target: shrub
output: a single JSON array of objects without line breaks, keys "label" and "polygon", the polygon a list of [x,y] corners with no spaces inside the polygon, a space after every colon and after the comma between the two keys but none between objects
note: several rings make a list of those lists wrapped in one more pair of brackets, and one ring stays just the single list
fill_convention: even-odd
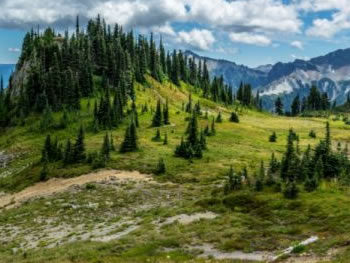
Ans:
[{"label": "shrub", "polygon": [[317,136],[315,132],[316,131],[311,130],[309,134],[309,137],[312,138],[316,138]]},{"label": "shrub", "polygon": [[247,211],[252,210],[250,209],[255,209],[263,205],[262,201],[258,200],[254,195],[253,193],[247,192],[243,192],[229,195],[225,198],[223,199],[223,203],[226,207],[231,209],[233,210],[237,207],[243,208]]},{"label": "shrub", "polygon": [[270,135],[269,140],[269,142],[277,142],[277,136],[275,132],[274,132]]},{"label": "shrub", "polygon": [[300,245],[295,246],[292,250],[292,253],[297,254],[299,254],[305,251],[306,247],[305,246],[300,244]]},{"label": "shrub", "polygon": [[166,171],[165,162],[164,164],[164,159],[162,158],[160,159],[159,160],[157,167],[155,171],[155,174],[160,175],[165,173]]},{"label": "shrub", "polygon": [[291,182],[287,184],[284,191],[284,197],[288,199],[296,199],[298,196],[299,190],[295,182]]},{"label": "shrub", "polygon": [[237,123],[241,122],[239,121],[239,117],[237,113],[233,112],[231,113],[230,122]]}]

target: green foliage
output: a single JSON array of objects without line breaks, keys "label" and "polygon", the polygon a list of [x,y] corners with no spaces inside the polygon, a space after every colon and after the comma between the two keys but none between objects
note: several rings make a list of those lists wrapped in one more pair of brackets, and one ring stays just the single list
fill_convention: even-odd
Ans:
[{"label": "green foliage", "polygon": [[232,211],[236,208],[240,208],[244,210],[245,211],[249,211],[260,207],[265,204],[257,198],[254,193],[250,192],[246,192],[242,191],[243,192],[234,193],[230,195],[229,195],[223,199],[223,203],[226,207],[231,209]]},{"label": "green foliage", "polygon": [[198,125],[197,116],[195,112],[193,112],[192,116],[189,122],[187,130],[188,134],[186,141],[185,142],[183,138],[182,137],[180,145],[177,146],[175,152],[175,156],[184,158],[189,159],[195,158],[199,158],[199,159],[203,157],[203,155],[202,151],[205,150],[206,146],[206,142],[204,138],[204,133],[199,134],[198,129]]},{"label": "green foliage", "polygon": [[164,159],[162,158],[160,158],[157,165],[155,172],[155,174],[160,175],[165,173],[166,171],[165,162],[164,164]]},{"label": "green foliage", "polygon": [[168,135],[169,134],[165,133],[164,138],[163,145],[168,145]]},{"label": "green foliage", "polygon": [[161,107],[161,103],[160,100],[158,100],[155,114],[152,121],[152,127],[160,127],[162,126],[164,122],[163,121],[163,116]]},{"label": "green foliage", "polygon": [[120,153],[124,153],[133,152],[138,150],[138,146],[137,129],[135,124],[134,121],[131,121],[126,130],[124,140],[120,148]]},{"label": "green foliage", "polygon": [[152,140],[158,142],[162,141],[161,134],[159,129],[157,129],[156,132],[155,136],[152,138]]},{"label": "green foliage", "polygon": [[108,161],[110,158],[111,145],[110,138],[108,134],[106,134],[104,138],[104,139],[101,150],[101,158],[104,158],[104,160]]},{"label": "green foliage", "polygon": [[275,102],[275,113],[279,115],[283,115],[284,114],[283,109],[283,103],[280,97],[279,96]]},{"label": "green foliage", "polygon": [[216,119],[216,123],[222,123],[223,121],[222,116],[220,111]]},{"label": "green foliage", "polygon": [[237,123],[241,122],[239,121],[239,117],[237,113],[236,112],[232,112],[230,118],[230,122]]},{"label": "green foliage", "polygon": [[293,248],[292,253],[295,254],[299,254],[303,253],[306,249],[307,248],[303,245],[298,245],[294,247]]},{"label": "green foliage", "polygon": [[237,100],[238,100],[245,106],[249,106],[253,105],[254,102],[252,94],[252,89],[251,85],[247,84],[243,85],[245,84],[241,83],[239,88],[237,92]]},{"label": "green foliage", "polygon": [[232,165],[231,164],[230,170],[227,175],[227,180],[224,187],[224,193],[227,194],[228,194],[234,191],[238,190],[242,188],[242,177],[240,174],[236,174],[234,170]]},{"label": "green foliage", "polygon": [[42,182],[47,180],[49,172],[48,171],[48,167],[47,162],[44,162],[43,168],[42,169],[40,173],[40,181],[42,181]]},{"label": "green foliage", "polygon": [[79,130],[75,144],[73,148],[73,152],[72,161],[75,163],[80,163],[85,161],[86,160],[85,147],[85,141],[84,143],[85,136],[83,127],[81,126]]},{"label": "green foliage", "polygon": [[311,130],[309,134],[309,137],[312,138],[316,138],[317,136],[314,130]]},{"label": "green foliage", "polygon": [[40,125],[40,129],[41,131],[45,131],[51,127],[53,126],[54,121],[53,117],[52,112],[49,106],[47,106],[44,111],[41,118]]},{"label": "green foliage", "polygon": [[277,142],[277,136],[276,132],[274,132],[270,135],[269,140],[269,142]]},{"label": "green foliage", "polygon": [[70,121],[69,118],[68,112],[64,109],[63,113],[62,114],[62,118],[61,116],[59,127],[62,129],[64,129],[68,127]]},{"label": "green foliage", "polygon": [[298,197],[299,191],[298,186],[297,188],[296,182],[292,181],[293,182],[288,182],[286,185],[283,193],[285,198],[290,199],[296,199]]}]

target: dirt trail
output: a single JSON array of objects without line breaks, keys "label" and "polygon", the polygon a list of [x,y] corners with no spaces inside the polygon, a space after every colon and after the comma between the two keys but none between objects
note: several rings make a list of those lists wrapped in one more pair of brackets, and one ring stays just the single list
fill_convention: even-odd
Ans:
[{"label": "dirt trail", "polygon": [[88,183],[108,181],[110,180],[127,181],[129,180],[134,181],[148,181],[152,180],[151,176],[140,173],[136,171],[131,172],[127,171],[107,170],[89,174],[74,178],[66,179],[53,179],[46,182],[36,184],[36,185],[27,188],[20,192],[10,195],[0,196],[0,209],[5,207],[7,208],[11,208],[15,207],[28,200],[33,198],[40,197],[48,196],[57,193],[62,192],[75,185],[83,185]]}]

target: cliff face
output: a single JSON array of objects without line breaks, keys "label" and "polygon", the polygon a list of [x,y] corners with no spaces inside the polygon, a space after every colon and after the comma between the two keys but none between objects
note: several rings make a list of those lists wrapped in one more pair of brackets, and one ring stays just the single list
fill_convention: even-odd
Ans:
[{"label": "cliff face", "polygon": [[30,71],[30,65],[31,65],[30,61],[25,61],[21,67],[21,68],[15,70],[15,71],[12,75],[10,81],[11,82],[9,86],[10,92],[11,92],[11,96],[18,96],[20,92],[20,89],[23,88],[27,80],[29,69]]}]

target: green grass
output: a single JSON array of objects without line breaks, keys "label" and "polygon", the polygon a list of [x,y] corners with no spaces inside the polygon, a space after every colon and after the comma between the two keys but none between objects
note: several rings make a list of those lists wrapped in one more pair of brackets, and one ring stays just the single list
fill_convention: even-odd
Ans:
[{"label": "green grass", "polygon": [[[97,185],[89,185],[77,191],[65,193],[27,203],[21,207],[1,212],[0,225],[17,226],[24,231],[14,240],[0,245],[0,262],[181,262],[187,260],[194,262],[205,262],[196,258],[196,253],[183,248],[194,244],[209,243],[224,251],[242,250],[247,251],[276,251],[281,250],[313,235],[317,235],[322,239],[306,249],[323,256],[329,248],[346,247],[337,262],[345,262],[349,252],[346,245],[350,235],[350,225],[348,208],[350,204],[350,191],[334,183],[328,182],[313,194],[302,192],[299,198],[293,201],[286,200],[272,189],[266,189],[261,193],[248,192],[244,190],[229,197],[224,197],[220,188],[221,180],[232,164],[237,171],[246,165],[251,176],[256,172],[262,159],[267,164],[273,151],[278,159],[285,150],[287,132],[292,127],[300,137],[300,149],[305,149],[308,144],[315,145],[323,138],[326,122],[330,121],[333,143],[349,143],[350,128],[341,121],[323,118],[294,118],[280,117],[235,106],[230,108],[199,97],[196,93],[191,93],[194,103],[200,101],[203,112],[209,111],[210,120],[221,111],[224,122],[216,125],[217,135],[208,138],[208,150],[204,152],[203,159],[190,161],[174,157],[174,150],[184,134],[188,123],[184,121],[189,115],[181,110],[183,103],[187,103],[189,93],[193,88],[184,84],[179,88],[169,84],[159,84],[151,78],[147,78],[149,88],[136,84],[138,110],[145,103],[154,108],[158,99],[169,99],[171,125],[160,128],[162,136],[167,132],[169,145],[152,141],[157,129],[151,127],[152,113],[139,114],[140,127],[138,131],[140,151],[126,154],[113,153],[107,167],[122,170],[135,170],[152,174],[160,158],[164,158],[167,174],[155,178],[160,182],[171,181],[173,185],[147,185],[141,187],[131,184],[122,189]],[[39,116],[31,116],[24,126],[6,129],[0,137],[0,149],[12,154],[19,155],[6,170],[10,175],[0,178],[0,191],[17,192],[39,181],[41,151],[46,135],[51,134],[62,142],[69,138],[74,139],[81,124],[86,128],[86,147],[88,151],[100,150],[105,132],[94,133],[89,130],[94,99],[90,99],[91,109],[87,109],[88,99],[83,99],[81,112],[70,115],[71,122],[68,128],[63,130],[53,129],[43,132],[38,129]],[[99,223],[111,224],[125,219],[140,220],[138,229],[120,240],[105,243],[78,241],[58,247],[46,248],[48,240],[42,237],[41,249],[12,252],[12,248],[17,247],[30,232],[40,234],[41,227],[65,224],[76,226],[84,223],[87,231]],[[153,220],[163,220],[170,216],[185,213],[189,214],[209,209],[220,216],[213,220],[203,220],[188,225],[174,224],[157,228]],[[59,163],[49,166],[49,176],[65,178],[78,176],[92,171],[91,165],[79,165],[64,167]],[[122,142],[127,122],[112,131],[116,148]],[[230,123],[228,119],[232,110],[239,110],[240,123]],[[277,143],[269,143],[269,137],[274,130],[278,136]],[[150,209],[127,212],[144,204]],[[72,204],[84,207],[80,210],[75,210],[63,204]],[[88,202],[99,204],[97,209],[86,208]],[[317,133],[317,140],[309,137],[310,129]],[[209,121],[201,117],[200,126],[204,128]],[[58,123],[62,113],[54,113],[55,122]],[[160,200],[166,200],[163,205],[158,205]],[[76,232],[71,232],[71,236],[77,236]],[[6,169],[0,168],[1,175]]]}]

